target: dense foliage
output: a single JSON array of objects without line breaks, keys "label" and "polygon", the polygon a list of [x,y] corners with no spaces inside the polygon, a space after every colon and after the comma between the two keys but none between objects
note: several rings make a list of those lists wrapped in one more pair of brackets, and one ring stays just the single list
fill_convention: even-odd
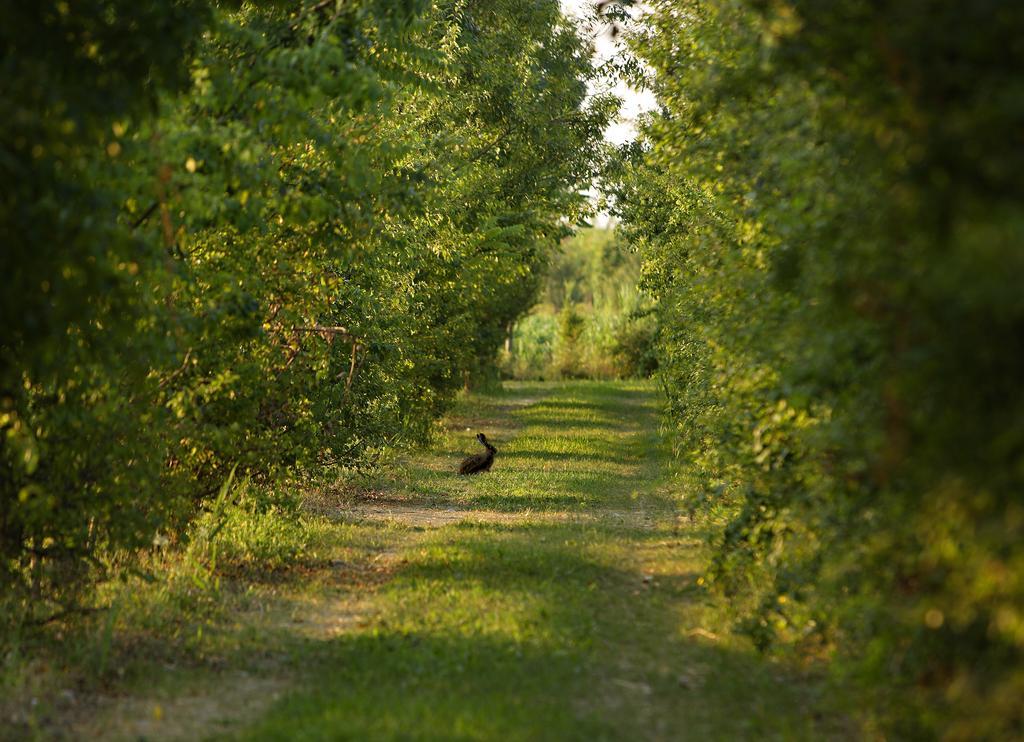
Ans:
[{"label": "dense foliage", "polygon": [[632,41],[641,64],[630,68],[654,90],[660,103],[637,142],[624,152],[625,171],[613,186],[629,237],[643,252],[646,284],[659,300],[662,372],[676,444],[692,479],[695,507],[717,520],[714,580],[762,647],[796,646],[831,654],[837,672],[859,682],[881,720],[899,736],[1006,739],[1024,735],[1024,466],[1024,347],[1024,228],[1022,35],[1024,8],[1011,3],[665,0],[655,3]]},{"label": "dense foliage", "polygon": [[0,136],[0,230],[4,323],[0,336],[0,584],[67,601],[84,568],[120,548],[147,545],[159,528],[174,536],[202,499],[216,494],[232,469],[258,483],[292,472],[363,463],[389,447],[421,437],[457,389],[491,370],[506,327],[532,304],[547,251],[586,213],[585,197],[615,99],[585,96],[592,70],[588,45],[561,16],[557,2],[384,1],[245,4],[96,1],[17,4],[0,30],[2,65]]}]

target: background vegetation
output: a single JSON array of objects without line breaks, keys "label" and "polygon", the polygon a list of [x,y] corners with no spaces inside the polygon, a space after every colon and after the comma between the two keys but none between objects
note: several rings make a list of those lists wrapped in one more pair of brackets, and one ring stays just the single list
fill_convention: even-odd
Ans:
[{"label": "background vegetation", "polygon": [[501,370],[506,377],[520,379],[588,378],[592,379],[645,378],[653,374],[657,363],[654,346],[657,329],[650,301],[639,288],[640,256],[610,227],[584,229],[565,239],[551,255],[537,302],[530,313],[512,325],[500,358]]},{"label": "background vegetation", "polygon": [[862,691],[856,702],[882,720],[883,730],[900,738],[1010,739],[1024,735],[1024,499],[1024,396],[1024,334],[1024,239],[1021,57],[1024,10],[1009,3],[661,0],[631,38],[637,58],[623,65],[628,78],[655,91],[659,104],[611,183],[628,238],[641,251],[645,285],[658,301],[661,379],[668,394],[668,421],[692,488],[691,507],[715,524],[713,577],[718,591],[731,598],[737,619],[761,647],[828,657],[836,674]]}]

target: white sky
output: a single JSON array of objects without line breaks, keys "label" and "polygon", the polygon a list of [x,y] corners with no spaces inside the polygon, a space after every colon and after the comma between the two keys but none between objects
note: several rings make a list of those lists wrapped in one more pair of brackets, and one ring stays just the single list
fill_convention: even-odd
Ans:
[{"label": "white sky", "polygon": [[[612,90],[622,101],[619,117],[605,131],[605,139],[615,144],[620,144],[632,140],[636,134],[635,121],[639,115],[656,107],[655,97],[648,91],[637,91],[619,80]],[[604,26],[595,37],[595,64],[599,64],[613,57],[618,51],[621,42],[612,38],[609,27]],[[579,19],[590,16],[597,0],[561,0],[562,11],[568,16]],[[601,212],[595,215],[594,225],[600,227],[608,227],[611,220],[607,213]],[[596,200],[598,192],[591,190],[589,195]]]},{"label": "white sky", "polygon": [[[605,139],[618,145],[630,140],[635,136],[635,121],[638,115],[656,107],[654,96],[648,91],[638,91],[619,81],[612,91],[623,100],[619,120],[613,123],[605,132]],[[595,62],[600,63],[609,59],[617,53],[620,42],[612,38],[608,27],[604,27],[595,39]],[[562,11],[567,15],[578,19],[589,15],[596,4],[596,0],[561,0]]]}]

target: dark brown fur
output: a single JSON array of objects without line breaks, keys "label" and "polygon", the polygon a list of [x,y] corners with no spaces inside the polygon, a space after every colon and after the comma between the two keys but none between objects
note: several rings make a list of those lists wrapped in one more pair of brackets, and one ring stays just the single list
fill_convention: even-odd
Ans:
[{"label": "dark brown fur", "polygon": [[482,433],[478,433],[476,437],[479,442],[486,447],[486,452],[484,452],[467,457],[461,464],[459,470],[460,475],[474,474],[490,470],[494,460],[497,449],[487,441],[486,436]]}]

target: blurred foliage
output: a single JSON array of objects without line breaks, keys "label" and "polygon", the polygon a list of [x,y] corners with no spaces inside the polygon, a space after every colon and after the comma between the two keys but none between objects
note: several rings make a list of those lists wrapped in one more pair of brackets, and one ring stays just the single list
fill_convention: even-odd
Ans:
[{"label": "blurred foliage", "polygon": [[656,325],[649,301],[638,288],[641,257],[619,238],[613,228],[588,228],[568,237],[549,256],[537,306],[511,328],[501,360],[501,369],[506,376],[518,379],[590,378],[595,379],[648,378],[657,366],[655,349]]},{"label": "blurred foliage", "polygon": [[5,593],[41,620],[75,596],[118,550],[148,546],[159,528],[186,537],[201,502],[214,501],[233,469],[255,488],[272,486],[282,475],[369,464],[390,448],[422,438],[458,389],[491,372],[506,328],[533,304],[545,255],[588,213],[585,189],[604,153],[600,135],[618,103],[610,96],[585,97],[593,75],[588,47],[554,2],[385,1],[273,3],[135,2],[98,0],[82,3],[48,2],[10,7],[0,33],[0,180],[0,264],[6,279],[0,335],[0,582]]},{"label": "blurred foliage", "polygon": [[660,105],[622,155],[622,171],[608,179],[627,238],[643,255],[644,285],[658,299],[661,371],[678,453],[689,475],[694,509],[718,524],[713,579],[760,646],[827,653],[837,673],[862,689],[857,701],[898,738],[1009,739],[1024,735],[1024,450],[1024,290],[1024,149],[1023,6],[1010,3],[713,0],[655,1],[631,40],[637,58],[621,66],[629,80],[654,90]]}]

